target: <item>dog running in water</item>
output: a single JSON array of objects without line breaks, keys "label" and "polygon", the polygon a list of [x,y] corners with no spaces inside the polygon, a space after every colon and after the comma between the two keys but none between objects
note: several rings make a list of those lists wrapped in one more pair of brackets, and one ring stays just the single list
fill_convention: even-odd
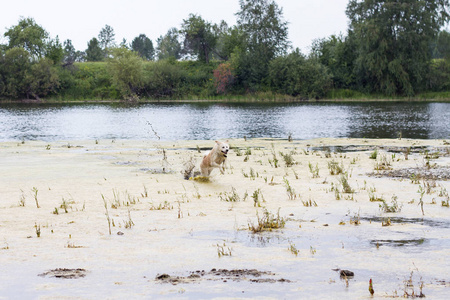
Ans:
[{"label": "dog running in water", "polygon": [[225,171],[225,163],[229,149],[228,140],[226,142],[222,142],[216,141],[214,146],[210,152],[204,156],[200,166],[202,176],[208,177],[211,173],[214,168],[218,168],[223,175]]}]

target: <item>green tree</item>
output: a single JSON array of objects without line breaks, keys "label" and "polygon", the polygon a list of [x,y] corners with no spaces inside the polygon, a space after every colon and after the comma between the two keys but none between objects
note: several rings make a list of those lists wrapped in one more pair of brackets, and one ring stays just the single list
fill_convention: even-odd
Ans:
[{"label": "green tree", "polygon": [[15,47],[20,47],[24,49],[30,53],[32,57],[37,58],[41,57],[45,55],[47,46],[46,41],[50,35],[46,31],[31,18],[21,18],[18,24],[9,28],[4,34],[5,37],[9,38],[8,48],[11,49]]},{"label": "green tree", "polygon": [[253,89],[257,89],[263,84],[267,77],[268,67],[270,61],[277,56],[285,54],[290,46],[288,39],[288,24],[283,18],[283,12],[274,1],[262,0],[240,0],[240,10],[237,14],[237,22],[246,37],[246,52],[241,53],[239,64],[237,71],[239,77],[245,85]]},{"label": "green tree", "polygon": [[341,35],[337,36],[333,35],[325,39],[318,39],[313,42],[310,56],[317,59],[322,64],[328,68],[332,76],[333,84],[334,88],[354,88],[356,84],[354,70],[354,61],[356,60],[357,54],[353,35],[350,34],[345,37]]},{"label": "green tree", "polygon": [[85,52],[86,52],[86,60],[89,61],[99,61],[103,60],[104,56],[103,52],[99,45],[99,41],[94,37],[88,43],[88,47]]},{"label": "green tree", "polygon": [[154,52],[155,52],[152,41],[144,34],[140,34],[138,37],[134,38],[131,44],[131,46],[132,50],[136,51],[141,57],[147,60],[153,60],[154,56]]},{"label": "green tree", "polygon": [[105,27],[101,29],[101,30],[98,36],[99,45],[102,49],[104,51],[104,55],[106,56],[108,52],[108,48],[109,49],[115,45],[115,35],[114,30],[111,26],[107,25],[105,25]]},{"label": "green tree", "polygon": [[435,58],[443,58],[449,60],[450,58],[450,32],[444,30],[439,33],[436,43],[435,56]]},{"label": "green tree", "polygon": [[173,58],[177,60],[181,58],[181,52],[182,48],[179,39],[179,31],[175,28],[170,28],[164,36],[160,36],[157,40],[157,56],[159,60]]},{"label": "green tree", "polygon": [[111,49],[111,56],[108,60],[108,67],[109,71],[112,76],[114,85],[117,86],[126,100],[135,100],[138,98],[143,81],[143,60],[137,53],[124,47]]},{"label": "green tree", "polygon": [[279,56],[270,62],[269,73],[270,84],[277,92],[294,96],[299,96],[306,99],[313,98],[320,98],[324,96],[331,86],[331,76],[328,71],[327,67],[323,66],[317,59],[313,58],[307,59],[297,48],[295,51],[285,56]]},{"label": "green tree", "polygon": [[184,20],[183,21],[181,32],[184,36],[184,51],[188,54],[196,56],[198,60],[204,62],[208,63],[211,57],[215,47],[217,39],[213,31],[213,26],[208,22],[204,20],[199,16],[192,14],[190,14],[188,19]]},{"label": "green tree", "polygon": [[59,40],[59,39],[58,35],[56,38],[49,41],[47,45],[46,53],[45,57],[51,59],[55,65],[59,65],[63,60],[64,56],[64,50]]},{"label": "green tree", "polygon": [[357,44],[358,56],[356,62],[356,72],[360,88],[366,91],[382,93],[388,95],[399,95],[412,96],[424,86],[426,76],[429,71],[431,53],[429,46],[436,37],[440,29],[449,18],[447,11],[449,4],[449,0],[386,0],[382,1],[372,0],[350,0],[346,12],[350,20],[350,30],[354,33]]},{"label": "green tree", "polygon": [[53,65],[53,60],[46,58],[42,58],[37,61],[36,60],[30,61],[30,53],[21,47],[14,47],[14,48],[7,50],[3,59],[2,68],[1,72],[4,78],[3,93],[4,96],[11,99],[18,99],[25,98],[29,99],[32,97],[37,100],[40,100],[40,97],[47,95],[50,93],[55,92],[59,84],[59,79],[56,70]]}]

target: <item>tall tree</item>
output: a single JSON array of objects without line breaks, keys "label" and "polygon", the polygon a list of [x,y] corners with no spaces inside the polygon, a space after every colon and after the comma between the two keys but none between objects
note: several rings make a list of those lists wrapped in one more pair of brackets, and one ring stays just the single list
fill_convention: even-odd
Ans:
[{"label": "tall tree", "polygon": [[114,30],[111,26],[107,25],[105,25],[105,27],[101,29],[101,30],[98,36],[99,45],[102,49],[104,52],[106,57],[108,49],[109,49],[115,45],[115,35]]},{"label": "tall tree", "polygon": [[188,19],[184,20],[183,21],[181,32],[184,36],[184,49],[186,53],[196,56],[198,60],[204,62],[208,63],[214,50],[215,44],[216,46],[217,39],[212,29],[212,24],[204,20],[198,15],[190,14]]},{"label": "tall tree", "polygon": [[156,48],[157,52],[157,56],[159,60],[172,58],[177,59],[181,58],[181,51],[182,49],[181,44],[179,41],[179,31],[175,28],[170,28],[164,36],[160,36],[157,40],[157,46]]},{"label": "tall tree", "polygon": [[431,53],[429,46],[436,37],[440,29],[449,19],[448,10],[449,0],[350,0],[346,12],[351,22],[350,29],[355,35],[357,41],[358,57],[356,61],[357,76],[360,80],[359,84],[362,89],[371,92],[379,92],[389,95],[401,95],[412,96],[423,87],[426,75],[429,71],[429,65]]},{"label": "tall tree", "polygon": [[24,49],[30,53],[32,57],[37,58],[45,56],[47,45],[46,43],[49,36],[48,32],[46,31],[31,18],[21,18],[18,24],[9,28],[4,34],[4,36],[9,38],[8,48],[20,47]]},{"label": "tall tree", "polygon": [[247,42],[246,44],[247,48],[246,54],[241,56],[238,69],[238,76],[243,80],[246,85],[252,88],[258,88],[267,78],[268,66],[270,61],[277,56],[285,54],[290,46],[288,39],[288,23],[284,21],[282,8],[279,8],[275,1],[263,0],[240,0],[240,11],[236,14],[238,18],[237,22],[246,36]]},{"label": "tall tree", "polygon": [[104,59],[104,55],[102,50],[99,45],[99,41],[94,37],[88,43],[88,47],[85,52],[86,52],[86,60],[89,61],[100,61]]},{"label": "tall tree", "polygon": [[147,60],[153,60],[154,56],[154,52],[155,52],[152,41],[144,34],[140,34],[139,36],[134,38],[131,44],[131,46],[132,50],[136,51],[141,57]]},{"label": "tall tree", "polygon": [[54,39],[49,40],[48,44],[47,45],[46,53],[45,57],[46,57],[52,60],[55,65],[59,65],[62,61],[64,57],[64,50],[59,40],[58,36]]},{"label": "tall tree", "polygon": [[141,88],[143,81],[143,67],[142,58],[135,52],[123,47],[119,47],[111,49],[111,56],[108,60],[108,68],[113,78],[113,82],[119,89],[126,100],[137,100],[139,93],[139,89]]}]

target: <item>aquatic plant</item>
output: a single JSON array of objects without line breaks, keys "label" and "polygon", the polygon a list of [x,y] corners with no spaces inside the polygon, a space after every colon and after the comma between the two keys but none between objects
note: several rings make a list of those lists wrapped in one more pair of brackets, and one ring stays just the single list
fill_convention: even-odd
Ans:
[{"label": "aquatic plant", "polygon": [[312,176],[312,178],[319,178],[319,169],[318,164],[317,162],[315,168],[311,163],[310,161],[308,164],[310,172],[311,172]]},{"label": "aquatic plant", "polygon": [[282,158],[284,159],[285,165],[286,167],[290,167],[297,163],[296,162],[293,157],[293,151],[289,152],[291,153],[284,154],[284,153],[280,151],[279,153]]},{"label": "aquatic plant", "polygon": [[295,190],[292,187],[289,182],[287,178],[284,177],[283,179],[285,186],[286,190],[289,200],[295,200],[296,198]]},{"label": "aquatic plant", "polygon": [[333,159],[332,161],[328,162],[328,167],[330,175],[338,175],[344,172],[344,168],[342,162],[341,165]]},{"label": "aquatic plant", "polygon": [[217,246],[217,250],[218,256],[219,258],[223,256],[232,256],[232,248],[228,247],[227,246],[225,242],[224,241],[223,245],[222,245],[218,243],[216,246]]},{"label": "aquatic plant", "polygon": [[382,201],[382,204],[379,204],[379,209],[386,213],[396,213],[401,211],[402,206],[398,204],[397,200],[397,196],[393,195],[395,196],[392,196],[391,204],[389,205],[386,201]]},{"label": "aquatic plant", "polygon": [[111,220],[108,209],[108,205],[106,200],[103,194],[101,194],[104,204],[105,210],[106,211],[105,214],[106,218],[108,223],[109,235],[111,235]]},{"label": "aquatic plant", "polygon": [[294,244],[290,241],[289,240],[289,245],[288,249],[290,252],[296,256],[298,256],[298,255],[300,251],[296,248],[295,244]]},{"label": "aquatic plant", "polygon": [[257,220],[258,224],[254,225],[255,224],[249,222],[248,227],[251,232],[256,233],[264,231],[272,231],[273,229],[277,229],[284,228],[286,220],[280,216],[279,212],[280,210],[279,208],[276,216],[275,216],[266,209],[264,209],[263,216],[262,214],[261,218],[257,212]]},{"label": "aquatic plant", "polygon": [[38,193],[38,189],[35,187],[33,187],[32,190],[33,196],[35,200],[36,206],[38,208],[40,208],[37,195]]},{"label": "aquatic plant", "polygon": [[238,194],[237,193],[236,189],[233,187],[232,186],[232,191],[228,193],[228,192],[221,193],[219,194],[219,198],[221,201],[230,202],[236,202],[240,201],[240,198]]}]

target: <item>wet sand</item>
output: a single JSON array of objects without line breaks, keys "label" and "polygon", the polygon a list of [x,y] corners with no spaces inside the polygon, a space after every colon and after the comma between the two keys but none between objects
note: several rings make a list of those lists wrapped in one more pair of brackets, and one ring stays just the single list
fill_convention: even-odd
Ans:
[{"label": "wet sand", "polygon": [[[230,140],[231,148],[225,175],[214,169],[210,183],[184,179],[184,172],[191,161],[197,168],[205,151],[213,146],[214,141],[141,141],[119,140],[41,142],[0,142],[0,265],[0,299],[23,298],[53,299],[134,298],[278,298],[341,299],[387,298],[422,292],[427,298],[442,299],[450,292],[450,271],[448,260],[450,245],[450,208],[446,206],[450,189],[450,145],[444,140],[321,139],[298,141],[259,139],[243,140]],[[249,228],[268,215],[285,224],[283,228],[254,233]],[[330,165],[341,168],[346,175],[330,175]],[[340,277],[340,270],[352,270],[354,277]],[[372,278],[375,292],[373,298],[367,289]],[[288,167],[283,156],[293,161]]]}]

